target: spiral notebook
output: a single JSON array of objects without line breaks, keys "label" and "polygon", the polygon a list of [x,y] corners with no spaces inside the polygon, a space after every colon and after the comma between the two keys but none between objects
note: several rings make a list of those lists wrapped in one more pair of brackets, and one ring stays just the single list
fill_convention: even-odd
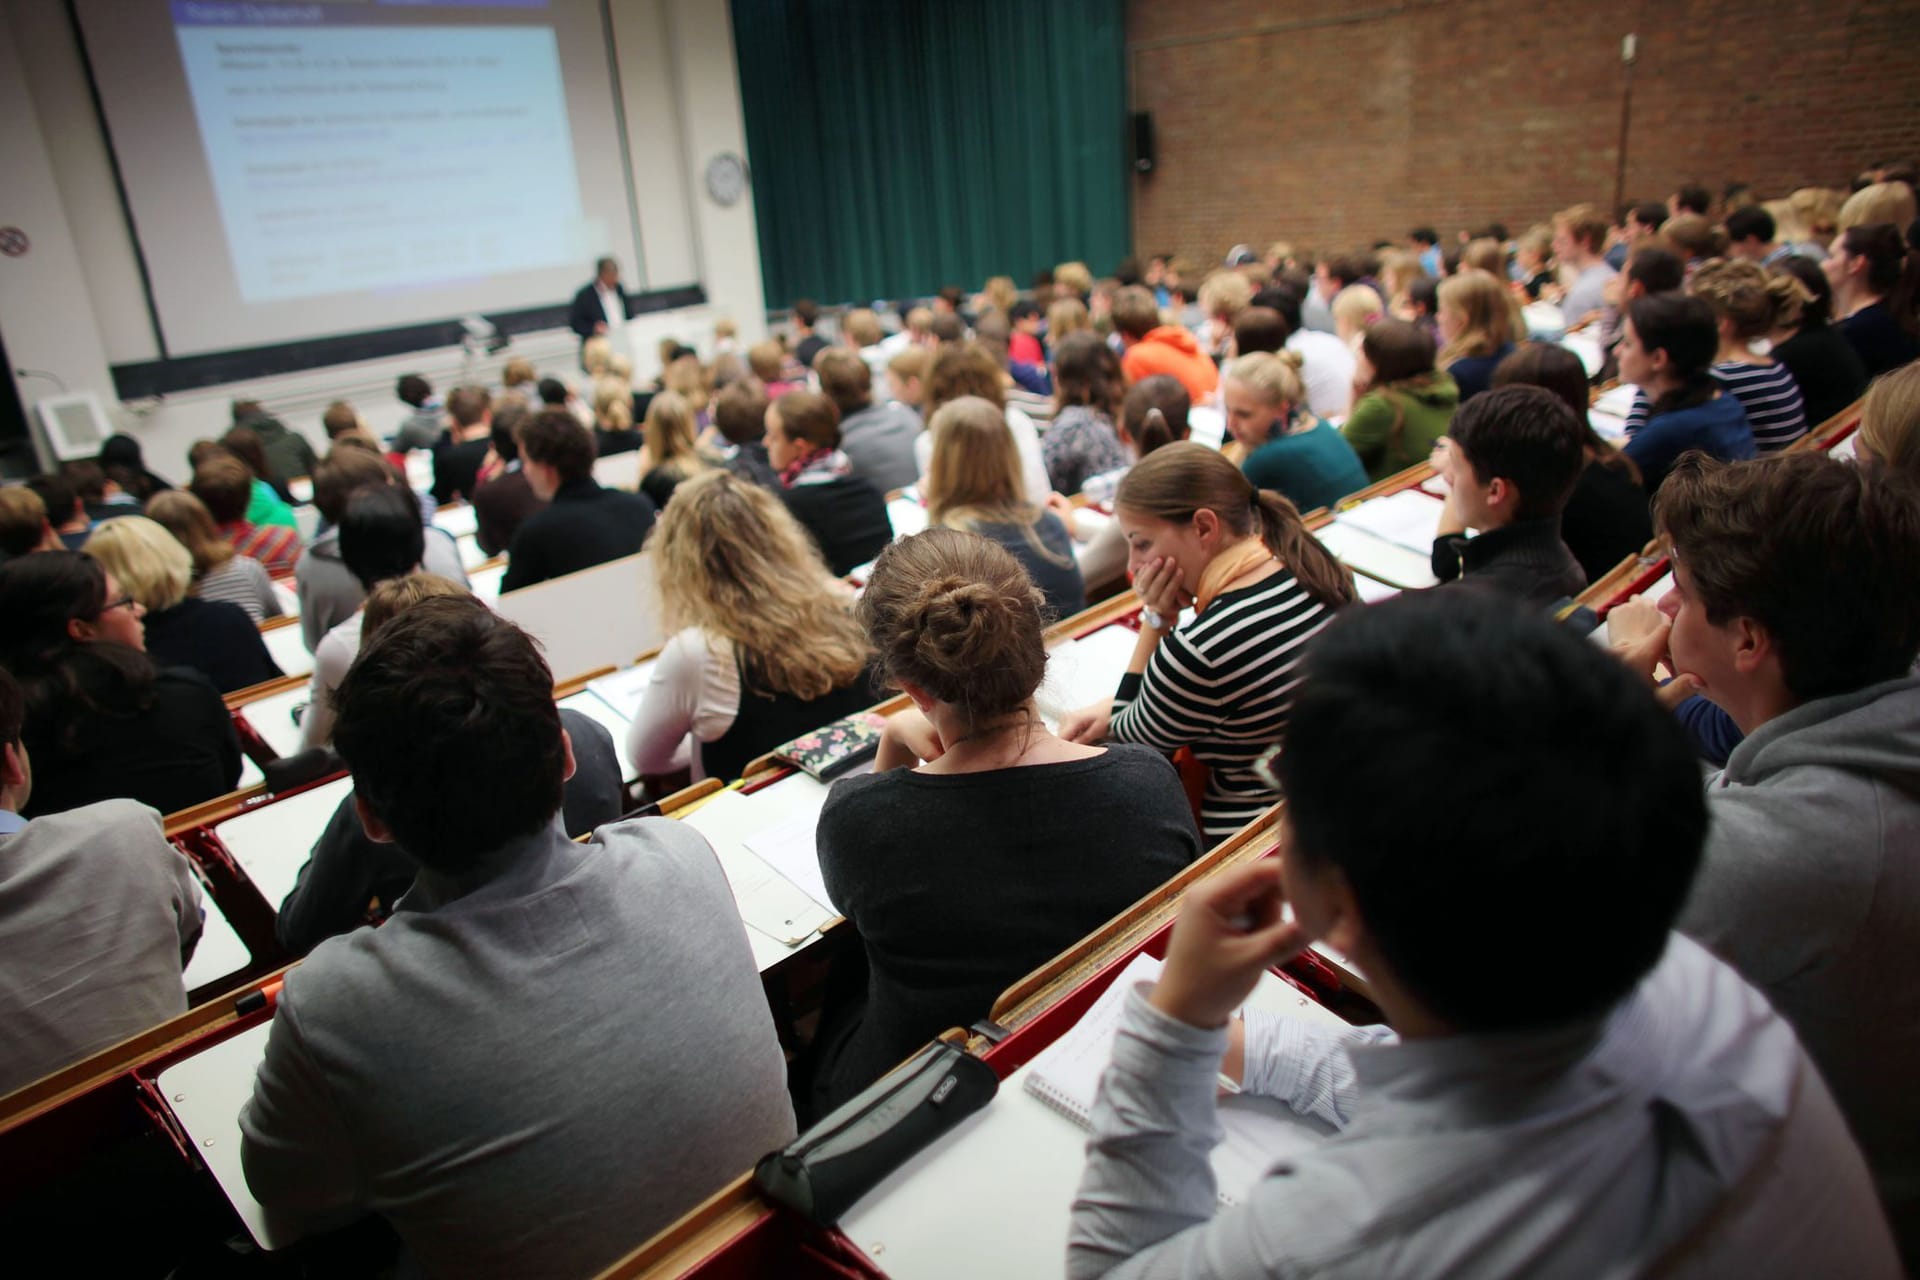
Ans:
[{"label": "spiral notebook", "polygon": [[[1143,953],[1133,959],[1078,1022],[1031,1062],[1024,1088],[1050,1108],[1088,1129],[1100,1079],[1109,1063],[1126,996],[1137,983],[1156,981],[1164,962]],[[1230,1207],[1239,1204],[1272,1166],[1293,1154],[1319,1145],[1332,1130],[1322,1122],[1299,1115],[1275,1099],[1239,1094],[1221,1098],[1216,1108],[1224,1136],[1210,1154],[1220,1203]],[[1339,1020],[1268,973],[1249,1004],[1284,1013],[1303,1012]]]}]

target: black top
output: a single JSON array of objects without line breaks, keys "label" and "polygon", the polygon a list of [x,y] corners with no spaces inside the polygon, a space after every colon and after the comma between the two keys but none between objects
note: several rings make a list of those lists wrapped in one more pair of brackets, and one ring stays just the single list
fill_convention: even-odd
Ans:
[{"label": "black top", "polygon": [[1587,576],[1561,538],[1557,519],[1518,522],[1468,538],[1461,533],[1436,537],[1431,554],[1431,569],[1443,584],[1457,580],[1466,585],[1494,590],[1543,607],[1577,595],[1587,586]]},{"label": "black top", "polygon": [[1842,333],[1851,342],[1859,356],[1869,380],[1920,357],[1920,341],[1902,327],[1883,301],[1866,306],[1838,323]]},{"label": "black top", "polygon": [[603,488],[588,477],[563,483],[548,507],[526,518],[512,540],[508,569],[502,583],[503,593],[639,552],[656,516],[655,504],[644,495]]},{"label": "black top", "polygon": [[727,468],[735,475],[767,488],[779,488],[778,479],[771,467],[765,445],[760,441],[750,441],[738,446],[727,462]]},{"label": "black top", "polygon": [[941,1031],[983,1018],[1003,989],[1175,875],[1200,853],[1200,839],[1180,778],[1168,760],[1147,747],[1111,743],[1100,757],[959,775],[930,775],[902,768],[835,782],[819,819],[816,844],[829,895],[862,938],[869,969],[865,998],[829,1012],[833,1039],[822,1049],[815,1096],[829,1102],[846,1098]]},{"label": "black top", "polygon": [[[277,938],[295,957],[305,955],[326,938],[353,930],[372,917],[384,918],[414,879],[418,867],[396,843],[376,843],[366,835],[355,810],[353,792],[349,790],[316,843],[293,888],[281,904],[274,924]],[[562,817],[568,836],[577,837],[618,819],[625,810],[624,784],[610,731],[578,711],[561,708],[560,719],[572,742],[577,771],[564,783]]]},{"label": "black top", "polygon": [[815,539],[831,572],[838,576],[876,557],[893,536],[883,497],[870,483],[856,476],[840,476],[827,481],[783,486],[778,491],[792,513]]},{"label": "black top", "polygon": [[1819,426],[1863,396],[1869,376],[1854,343],[1831,325],[1800,329],[1794,336],[1771,348],[1771,355],[1789,370],[1801,392],[1808,427]]},{"label": "black top", "polygon": [[443,505],[460,497],[471,502],[477,486],[477,472],[491,448],[491,440],[485,436],[478,439],[452,444],[434,453],[432,493],[435,503]]},{"label": "black top", "polygon": [[647,496],[657,508],[664,509],[678,485],[688,473],[657,467],[647,472],[639,484],[639,491]]},{"label": "black top", "polygon": [[1491,378],[1500,362],[1513,353],[1514,347],[1510,341],[1489,355],[1460,357],[1446,367],[1459,388],[1459,399],[1463,404],[1470,398],[1491,388]]},{"label": "black top", "polygon": [[830,345],[826,339],[816,333],[799,340],[794,349],[795,358],[803,367],[811,368],[814,358]]},{"label": "black top", "polygon": [[90,715],[80,721],[78,754],[58,756],[48,726],[28,724],[24,736],[35,777],[25,817],[59,812],[111,798],[132,798],[166,815],[232,791],[241,770],[241,754],[231,718],[218,692],[199,672],[181,668],[161,668],[153,686],[151,707],[122,716]]},{"label": "black top", "polygon": [[1590,460],[1583,469],[1562,515],[1561,538],[1592,583],[1616,567],[1626,556],[1639,553],[1653,536],[1648,496],[1625,466],[1612,466]]},{"label": "black top", "polygon": [[[596,280],[589,282],[576,293],[569,307],[568,325],[584,342],[594,335],[595,326],[606,323],[606,316],[599,297]],[[620,310],[627,319],[632,317],[632,301],[623,285],[617,283],[615,287],[620,299]]]},{"label": "black top", "polygon": [[1045,554],[1030,541],[1027,530],[1015,523],[985,523],[973,526],[972,531],[998,542],[1018,561],[1045,596],[1051,621],[1070,616],[1086,607],[1084,580],[1073,553],[1073,542],[1059,518],[1051,512],[1043,510],[1031,533],[1050,555]]},{"label": "black top", "polygon": [[602,457],[639,451],[645,442],[642,432],[633,428],[610,430],[596,427],[593,431],[597,456]]},{"label": "black top", "polygon": [[206,676],[223,694],[283,676],[265,645],[259,630],[241,606],[189,596],[173,607],[148,614],[145,619],[146,649],[158,665],[193,668]]},{"label": "black top", "polygon": [[811,701],[769,690],[755,663],[736,657],[742,695],[733,723],[716,741],[697,744],[705,776],[729,781],[739,777],[749,763],[775,748],[823,726],[871,707],[878,699],[870,672],[864,671],[847,684]]},{"label": "black top", "polygon": [[476,538],[481,549],[490,556],[498,555],[509,547],[520,526],[527,518],[547,505],[533,491],[529,481],[522,471],[515,469],[500,474],[478,487],[471,500],[476,512],[477,525]]}]

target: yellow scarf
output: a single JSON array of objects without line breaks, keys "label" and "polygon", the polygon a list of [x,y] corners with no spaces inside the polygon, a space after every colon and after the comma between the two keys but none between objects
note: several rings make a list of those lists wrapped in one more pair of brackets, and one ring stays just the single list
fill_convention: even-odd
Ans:
[{"label": "yellow scarf", "polygon": [[1214,599],[1230,584],[1267,561],[1274,559],[1273,554],[1257,535],[1214,557],[1203,570],[1195,597],[1195,614],[1203,613]]}]

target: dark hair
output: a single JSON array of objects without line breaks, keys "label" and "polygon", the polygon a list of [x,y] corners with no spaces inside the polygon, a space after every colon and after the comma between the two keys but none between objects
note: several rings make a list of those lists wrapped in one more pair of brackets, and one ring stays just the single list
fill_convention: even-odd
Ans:
[{"label": "dark hair", "polygon": [[1422,307],[1424,314],[1430,316],[1437,315],[1439,279],[1423,275],[1408,285],[1407,294],[1409,303]]},{"label": "dark hair", "polygon": [[[1696,763],[1684,734],[1625,665],[1543,617],[1490,594],[1417,592],[1343,614],[1309,644],[1276,771],[1287,800],[1288,856],[1312,869],[1336,868],[1350,888],[1363,926],[1397,981],[1428,1011],[1458,1031],[1483,1033],[1546,1027],[1599,1016],[1627,994],[1661,957],[1700,860],[1709,817]],[[1399,806],[1366,803],[1360,779],[1378,777],[1382,768],[1412,784],[1420,805],[1449,819],[1419,843],[1405,840]],[[1496,985],[1484,978],[1515,953],[1537,962],[1496,969],[1507,977]]]},{"label": "dark hair", "polygon": [[923,381],[923,414],[928,420],[945,403],[968,395],[979,396],[1004,410],[1005,392],[999,368],[991,353],[978,343],[964,343],[955,345],[944,345],[935,352]]},{"label": "dark hair", "polygon": [[26,486],[40,497],[46,509],[48,518],[56,527],[73,518],[79,497],[74,485],[69,478],[58,473],[43,473],[26,480]]},{"label": "dark hair", "polygon": [[114,434],[103,441],[98,460],[108,476],[126,492],[143,503],[155,494],[171,487],[145,467],[142,448],[137,440],[125,434]]},{"label": "dark hair", "polygon": [[961,709],[969,734],[1023,707],[1041,683],[1046,669],[1044,596],[1018,561],[1002,545],[980,535],[951,528],[934,528],[890,544],[879,556],[857,606],[857,617],[872,643],[880,672],[895,687],[909,681],[934,698]]},{"label": "dark hair", "polygon": [[1638,484],[1641,478],[1637,465],[1592,427],[1589,416],[1590,401],[1589,380],[1579,356],[1559,344],[1530,341],[1522,344],[1498,364],[1491,378],[1493,388],[1524,385],[1542,388],[1557,396],[1575,415],[1582,430],[1584,447],[1588,454],[1604,464],[1627,470]]},{"label": "dark hair", "polygon": [[873,402],[871,370],[866,361],[856,352],[844,347],[825,347],[815,356],[813,367],[823,394],[833,401],[842,419],[871,406]]},{"label": "dark hair", "polygon": [[1250,306],[1269,308],[1279,313],[1285,325],[1289,336],[1300,329],[1303,300],[1311,286],[1310,278],[1297,271],[1285,271],[1277,282],[1255,293],[1250,301]]},{"label": "dark hair", "polygon": [[1656,201],[1645,201],[1633,205],[1628,212],[1629,217],[1640,224],[1657,230],[1663,226],[1669,217],[1669,211],[1665,205]]},{"label": "dark hair", "polygon": [[329,404],[323,413],[321,421],[323,429],[330,440],[355,429],[360,425],[358,415],[351,403],[343,400],[338,400]]},{"label": "dark hair", "polygon": [[1437,244],[1439,239],[1437,232],[1434,228],[1425,226],[1415,228],[1409,232],[1409,238],[1415,242],[1431,246]]},{"label": "dark hair", "polygon": [[817,323],[819,312],[818,306],[812,299],[803,298],[795,301],[792,305],[791,310],[793,318],[799,323],[809,328]]},{"label": "dark hair", "polygon": [[618,270],[618,260],[611,256],[603,256],[595,260],[595,271],[596,277],[610,267]]},{"label": "dark hair", "polygon": [[824,395],[804,390],[794,390],[782,394],[771,406],[781,414],[783,433],[793,440],[806,443],[816,449],[836,450],[840,443],[840,412],[833,402]]},{"label": "dark hair", "polygon": [[554,377],[542,377],[536,385],[537,394],[543,405],[550,408],[560,407],[565,405],[570,393],[565,383]]},{"label": "dark hair", "polygon": [[234,455],[243,461],[255,477],[272,484],[276,479],[258,433],[248,426],[238,425],[229,429],[221,439],[221,443]]},{"label": "dark hair", "polygon": [[947,285],[940,288],[935,295],[958,311],[966,299],[966,291],[958,285]]},{"label": "dark hair", "polygon": [[486,855],[547,825],[561,806],[565,754],[550,671],[531,638],[471,596],[425,598],[397,615],[370,637],[333,696],[337,714],[332,741],[352,772],[355,789],[367,808],[390,827],[401,849],[427,868],[454,873],[484,864]]},{"label": "dark hair", "polygon": [[313,504],[323,519],[330,524],[338,524],[344,515],[348,500],[352,494],[365,487],[397,484],[400,480],[391,466],[381,454],[360,448],[335,446],[313,471]]},{"label": "dark hair", "polygon": [[459,386],[449,393],[446,400],[446,410],[458,428],[470,428],[476,426],[485,418],[491,406],[490,395],[485,388],[477,386]]},{"label": "dark hair", "polygon": [[1910,567],[1920,561],[1920,490],[1911,479],[1885,468],[1869,470],[1818,452],[1787,452],[1729,466],[1696,452],[1681,456],[1654,497],[1655,528],[1669,540],[1694,597],[1716,627],[1743,616],[1761,623],[1778,649],[1784,681],[1796,698],[1807,700],[1843,693],[1906,674],[1920,649],[1920,594],[1913,590]]},{"label": "dark hair", "polygon": [[1483,485],[1498,476],[1518,486],[1520,496],[1514,512],[1515,520],[1542,520],[1557,516],[1564,508],[1585,462],[1584,414],[1577,418],[1569,406],[1549,389],[1523,385],[1512,385],[1489,390],[1468,400],[1452,418],[1447,432]]},{"label": "dark hair", "polygon": [[961,342],[965,336],[965,327],[956,313],[937,313],[929,321],[929,331],[943,347]]},{"label": "dark hair", "polygon": [[1920,255],[1909,248],[1898,229],[1888,222],[1852,227],[1841,234],[1842,243],[1849,254],[1865,258],[1868,264],[1866,277],[1869,288],[1882,296],[1887,311],[1910,336],[1920,336],[1920,314],[1916,310],[1920,288]]},{"label": "dark hair", "polygon": [[1712,203],[1711,193],[1705,187],[1697,185],[1683,185],[1675,192],[1675,202],[1681,210],[1705,217],[1709,214]]},{"label": "dark hair", "polygon": [[1362,349],[1374,371],[1373,386],[1382,387],[1431,373],[1434,369],[1437,350],[1434,337],[1425,327],[1393,317],[1386,317],[1375,321],[1366,328],[1362,338]]},{"label": "dark hair", "polygon": [[365,590],[371,590],[377,583],[411,573],[418,568],[424,555],[424,533],[419,502],[410,491],[399,485],[365,486],[349,494],[339,525],[340,558]]},{"label": "dark hair", "polygon": [[1263,306],[1249,305],[1234,319],[1233,329],[1236,351],[1242,355],[1259,352],[1276,353],[1284,348],[1285,342],[1291,331],[1279,310]]},{"label": "dark hair", "polygon": [[590,476],[597,451],[593,435],[566,409],[548,407],[521,423],[517,437],[520,455],[525,459],[553,467],[562,484]]},{"label": "dark hair", "polygon": [[90,459],[79,459],[65,462],[61,466],[60,473],[72,486],[83,504],[99,502],[103,499],[107,477],[103,469],[97,461]]},{"label": "dark hair", "polygon": [[1141,379],[1130,387],[1123,399],[1117,425],[1134,443],[1136,458],[1143,458],[1164,445],[1188,438],[1191,398],[1184,385],[1172,375],[1158,374]]},{"label": "dark hair", "polygon": [[195,467],[189,490],[205,505],[217,524],[231,524],[243,519],[249,506],[254,477],[244,462],[232,453],[224,452],[209,456]]},{"label": "dark hair", "polygon": [[0,667],[0,745],[14,745],[20,743],[24,725],[24,696],[19,685],[5,667]]},{"label": "dark hair", "polygon": [[503,463],[515,462],[519,457],[518,430],[531,418],[531,409],[523,403],[511,402],[499,406],[494,413],[491,424],[490,439],[493,451]]},{"label": "dark hair", "polygon": [[1804,287],[1811,297],[1801,305],[1799,325],[1800,329],[1815,329],[1827,326],[1832,319],[1832,287],[1818,261],[1797,253],[1790,253],[1774,263],[1770,269],[1790,275]]},{"label": "dark hair", "polygon": [[397,382],[396,393],[399,399],[418,410],[432,395],[431,385],[422,375],[414,373],[402,376]]},{"label": "dark hair", "polygon": [[724,388],[715,398],[712,414],[713,424],[730,444],[741,445],[763,439],[768,402],[764,394],[745,383],[737,383]]},{"label": "dark hair", "polygon": [[88,731],[97,718],[124,719],[143,713],[153,704],[154,664],[143,651],[109,641],[79,642],[72,638],[69,625],[74,620],[97,621],[107,604],[105,568],[81,551],[53,550],[24,556],[0,565],[0,664],[18,679],[24,700],[25,735],[50,743],[54,757],[65,761],[86,755]]},{"label": "dark hair", "polygon": [[1774,240],[1777,228],[1774,218],[1760,205],[1748,205],[1731,210],[1723,221],[1731,242],[1739,242],[1751,238],[1767,244]]},{"label": "dark hair", "polygon": [[1367,267],[1361,256],[1352,254],[1335,254],[1324,258],[1319,265],[1330,277],[1338,282],[1342,288],[1361,282],[1369,273]]},{"label": "dark hair", "polygon": [[1081,331],[1069,335],[1055,346],[1053,354],[1056,405],[1063,407],[1080,405],[1089,407],[1111,420],[1117,413],[1125,385],[1119,359],[1101,336],[1093,331]]},{"label": "dark hair", "polygon": [[1643,295],[1629,304],[1626,315],[1643,347],[1650,352],[1656,350],[1667,352],[1673,374],[1681,380],[1681,386],[1661,396],[1651,407],[1654,416],[1702,405],[1713,398],[1717,387],[1710,371],[1719,349],[1718,321],[1711,306],[1703,299],[1672,292]]},{"label": "dark hair", "polygon": [[1114,326],[1124,337],[1139,340],[1161,324],[1159,308],[1152,292],[1142,285],[1124,286],[1113,295],[1111,316]]},{"label": "dark hair", "polygon": [[1022,320],[1033,318],[1041,318],[1044,314],[1041,308],[1036,303],[1029,299],[1015,301],[1008,309],[1007,316],[1009,323],[1017,323]]},{"label": "dark hair", "polygon": [[1685,278],[1685,264],[1681,257],[1663,244],[1643,242],[1630,253],[1625,268],[1625,275],[1628,283],[1639,283],[1646,294],[1674,292],[1682,288]]}]

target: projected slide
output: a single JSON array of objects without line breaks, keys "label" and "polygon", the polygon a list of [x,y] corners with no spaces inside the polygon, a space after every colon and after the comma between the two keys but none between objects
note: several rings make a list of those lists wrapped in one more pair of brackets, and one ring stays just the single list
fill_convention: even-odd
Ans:
[{"label": "projected slide", "polygon": [[[247,304],[351,292],[394,294],[527,270],[561,267],[577,272],[604,241],[604,227],[584,218],[556,36],[548,26],[355,26],[348,5],[242,5],[175,1],[174,23],[238,292]],[[286,13],[289,26],[259,21],[263,11]]]}]

